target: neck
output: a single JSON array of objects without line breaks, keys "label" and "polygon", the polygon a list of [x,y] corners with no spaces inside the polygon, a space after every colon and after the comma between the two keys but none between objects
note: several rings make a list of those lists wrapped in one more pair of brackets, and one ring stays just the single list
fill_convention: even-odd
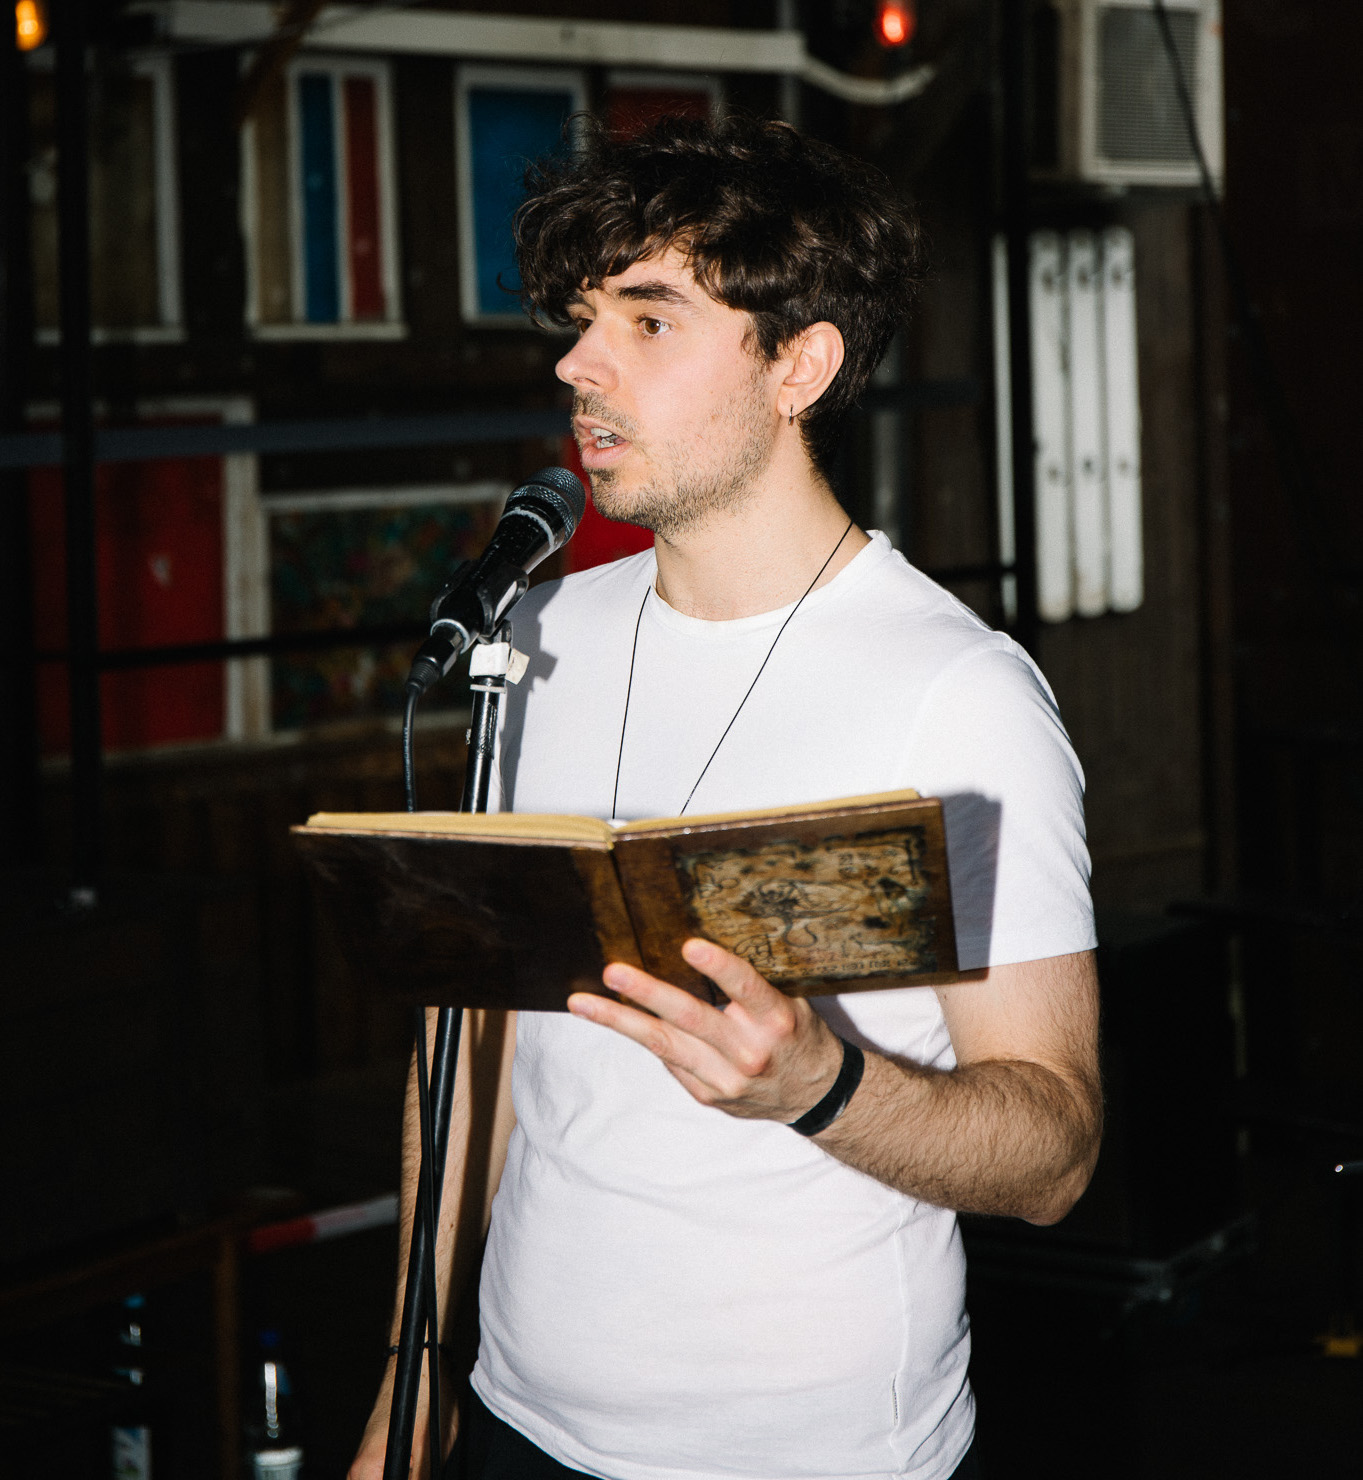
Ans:
[{"label": "neck", "polygon": [[869,541],[859,528],[848,529],[848,517],[824,481],[810,471],[806,477],[768,477],[737,507],[712,516],[702,524],[669,538],[657,537],[658,594],[672,607],[686,615],[709,620],[731,620],[781,608],[799,599],[826,560],[830,561],[817,584],[826,585]]}]

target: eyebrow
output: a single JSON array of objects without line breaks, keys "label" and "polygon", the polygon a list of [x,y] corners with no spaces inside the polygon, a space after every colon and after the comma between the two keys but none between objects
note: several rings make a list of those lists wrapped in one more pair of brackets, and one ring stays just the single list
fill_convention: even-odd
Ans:
[{"label": "eyebrow", "polygon": [[614,290],[614,296],[622,300],[636,302],[658,302],[685,308],[695,307],[688,295],[668,284],[660,281],[646,281],[624,286]]},{"label": "eyebrow", "polygon": [[[662,281],[646,281],[607,290],[611,296],[623,301],[666,304],[676,307],[693,310],[696,306],[693,300],[682,291]],[[568,300],[566,308],[585,306],[585,296],[579,291]]]}]

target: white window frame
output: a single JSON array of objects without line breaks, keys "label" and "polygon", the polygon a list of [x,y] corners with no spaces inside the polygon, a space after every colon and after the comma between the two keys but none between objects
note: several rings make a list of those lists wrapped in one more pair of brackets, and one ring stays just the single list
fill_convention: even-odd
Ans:
[{"label": "white window frame", "polygon": [[456,68],[454,111],[461,315],[464,324],[476,327],[528,327],[528,322],[518,308],[501,313],[482,312],[478,300],[477,263],[472,200],[473,186],[468,103],[471,88],[487,87],[546,92],[570,92],[573,97],[572,114],[584,113],[589,105],[585,75],[581,70],[537,67],[467,65]]},{"label": "white window frame", "polygon": [[[180,223],[176,138],[173,58],[167,53],[133,54],[129,59],[133,74],[151,79],[153,104],[153,168],[159,323],[115,328],[92,324],[91,339],[95,344],[116,343],[153,344],[182,342],[185,338],[181,281]],[[52,71],[55,61],[54,50],[46,47],[29,55],[28,64],[37,70]],[[60,328],[43,327],[35,330],[36,343],[45,346],[60,345]]]},{"label": "white window frame", "polygon": [[[288,323],[262,323],[257,258],[259,231],[255,122],[248,118],[242,129],[241,221],[247,248],[246,324],[251,336],[261,340],[402,339],[407,335],[400,290],[391,68],[385,60],[309,54],[291,60],[285,70],[290,252],[290,293],[294,318]],[[381,272],[387,315],[383,320],[356,320],[351,317],[352,299],[347,245],[349,240],[347,170],[343,108],[334,109],[335,150],[338,172],[338,263],[342,317],[333,323],[310,322],[301,318],[305,278],[297,78],[300,72],[328,73],[338,81],[349,76],[365,76],[375,83]]]}]

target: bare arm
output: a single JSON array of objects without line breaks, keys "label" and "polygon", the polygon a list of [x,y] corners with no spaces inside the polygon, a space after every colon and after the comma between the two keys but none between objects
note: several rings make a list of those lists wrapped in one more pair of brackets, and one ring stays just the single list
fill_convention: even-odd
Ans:
[{"label": "bare arm", "polygon": [[864,1081],[843,1116],[814,1140],[836,1157],[917,1198],[956,1210],[1010,1215],[1045,1224],[1062,1218],[1086,1187],[1096,1159],[1102,1123],[1102,1105],[1097,1066],[1097,985],[1091,952],[994,968],[975,979],[938,990],[957,1059],[957,1069],[943,1072],[869,1053]]},{"label": "bare arm", "polygon": [[[1064,1216],[1088,1183],[1102,1132],[1097,1061],[1097,988],[1091,952],[996,968],[939,992],[959,1067],[946,1072],[868,1052],[864,1080],[843,1116],[814,1140],[832,1155],[897,1189],[940,1206],[1053,1222]],[[692,940],[682,948],[689,963],[713,979],[731,1000],[723,1012],[628,965],[611,965],[605,983],[645,1011],[590,994],[575,994],[569,1009],[629,1036],[656,1054],[696,1099],[736,1116],[792,1122],[829,1090],[842,1063],[841,1043],[807,1002],[782,995],[739,958],[709,942]]]},{"label": "bare arm", "polygon": [[[436,1271],[441,1333],[448,1329],[448,1317],[469,1284],[477,1252],[486,1233],[493,1200],[501,1176],[514,1117],[511,1105],[510,1074],[515,1038],[515,1013],[473,1011],[464,1013],[451,1114],[451,1122],[437,1238]],[[396,1303],[389,1344],[398,1343],[420,1156],[415,1055],[408,1077],[404,1116]],[[384,1463],[396,1360],[390,1358],[358,1452],[348,1473],[348,1480],[380,1480]],[[428,1391],[424,1366],[413,1437],[411,1474],[425,1475]],[[433,1048],[437,1013],[432,1008],[427,1015],[428,1057]],[[451,1408],[446,1425],[445,1447],[454,1440],[455,1416]]]}]

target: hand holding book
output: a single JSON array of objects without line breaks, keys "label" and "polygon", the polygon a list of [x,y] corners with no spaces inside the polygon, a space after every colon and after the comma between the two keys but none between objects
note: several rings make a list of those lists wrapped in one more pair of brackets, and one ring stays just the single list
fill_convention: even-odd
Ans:
[{"label": "hand holding book", "polygon": [[695,1100],[737,1117],[774,1120],[790,1124],[819,1102],[838,1075],[843,1059],[842,1043],[805,1001],[787,996],[766,982],[748,962],[712,942],[692,938],[681,946],[686,963],[712,981],[726,1005],[715,1007],[634,967],[614,963],[605,969],[604,982],[622,1001],[577,992],[568,999],[568,1011],[629,1037],[656,1055]]},{"label": "hand holding book", "polygon": [[697,935],[721,944],[787,995],[802,995],[950,981],[957,974],[941,803],[901,792],[755,812],[632,823],[620,829],[594,818],[516,814],[321,814],[293,831],[318,880],[350,963],[373,989],[431,1004],[561,1010],[574,990],[598,991],[605,965],[619,961],[713,1002],[713,984],[681,953],[682,942]]}]

